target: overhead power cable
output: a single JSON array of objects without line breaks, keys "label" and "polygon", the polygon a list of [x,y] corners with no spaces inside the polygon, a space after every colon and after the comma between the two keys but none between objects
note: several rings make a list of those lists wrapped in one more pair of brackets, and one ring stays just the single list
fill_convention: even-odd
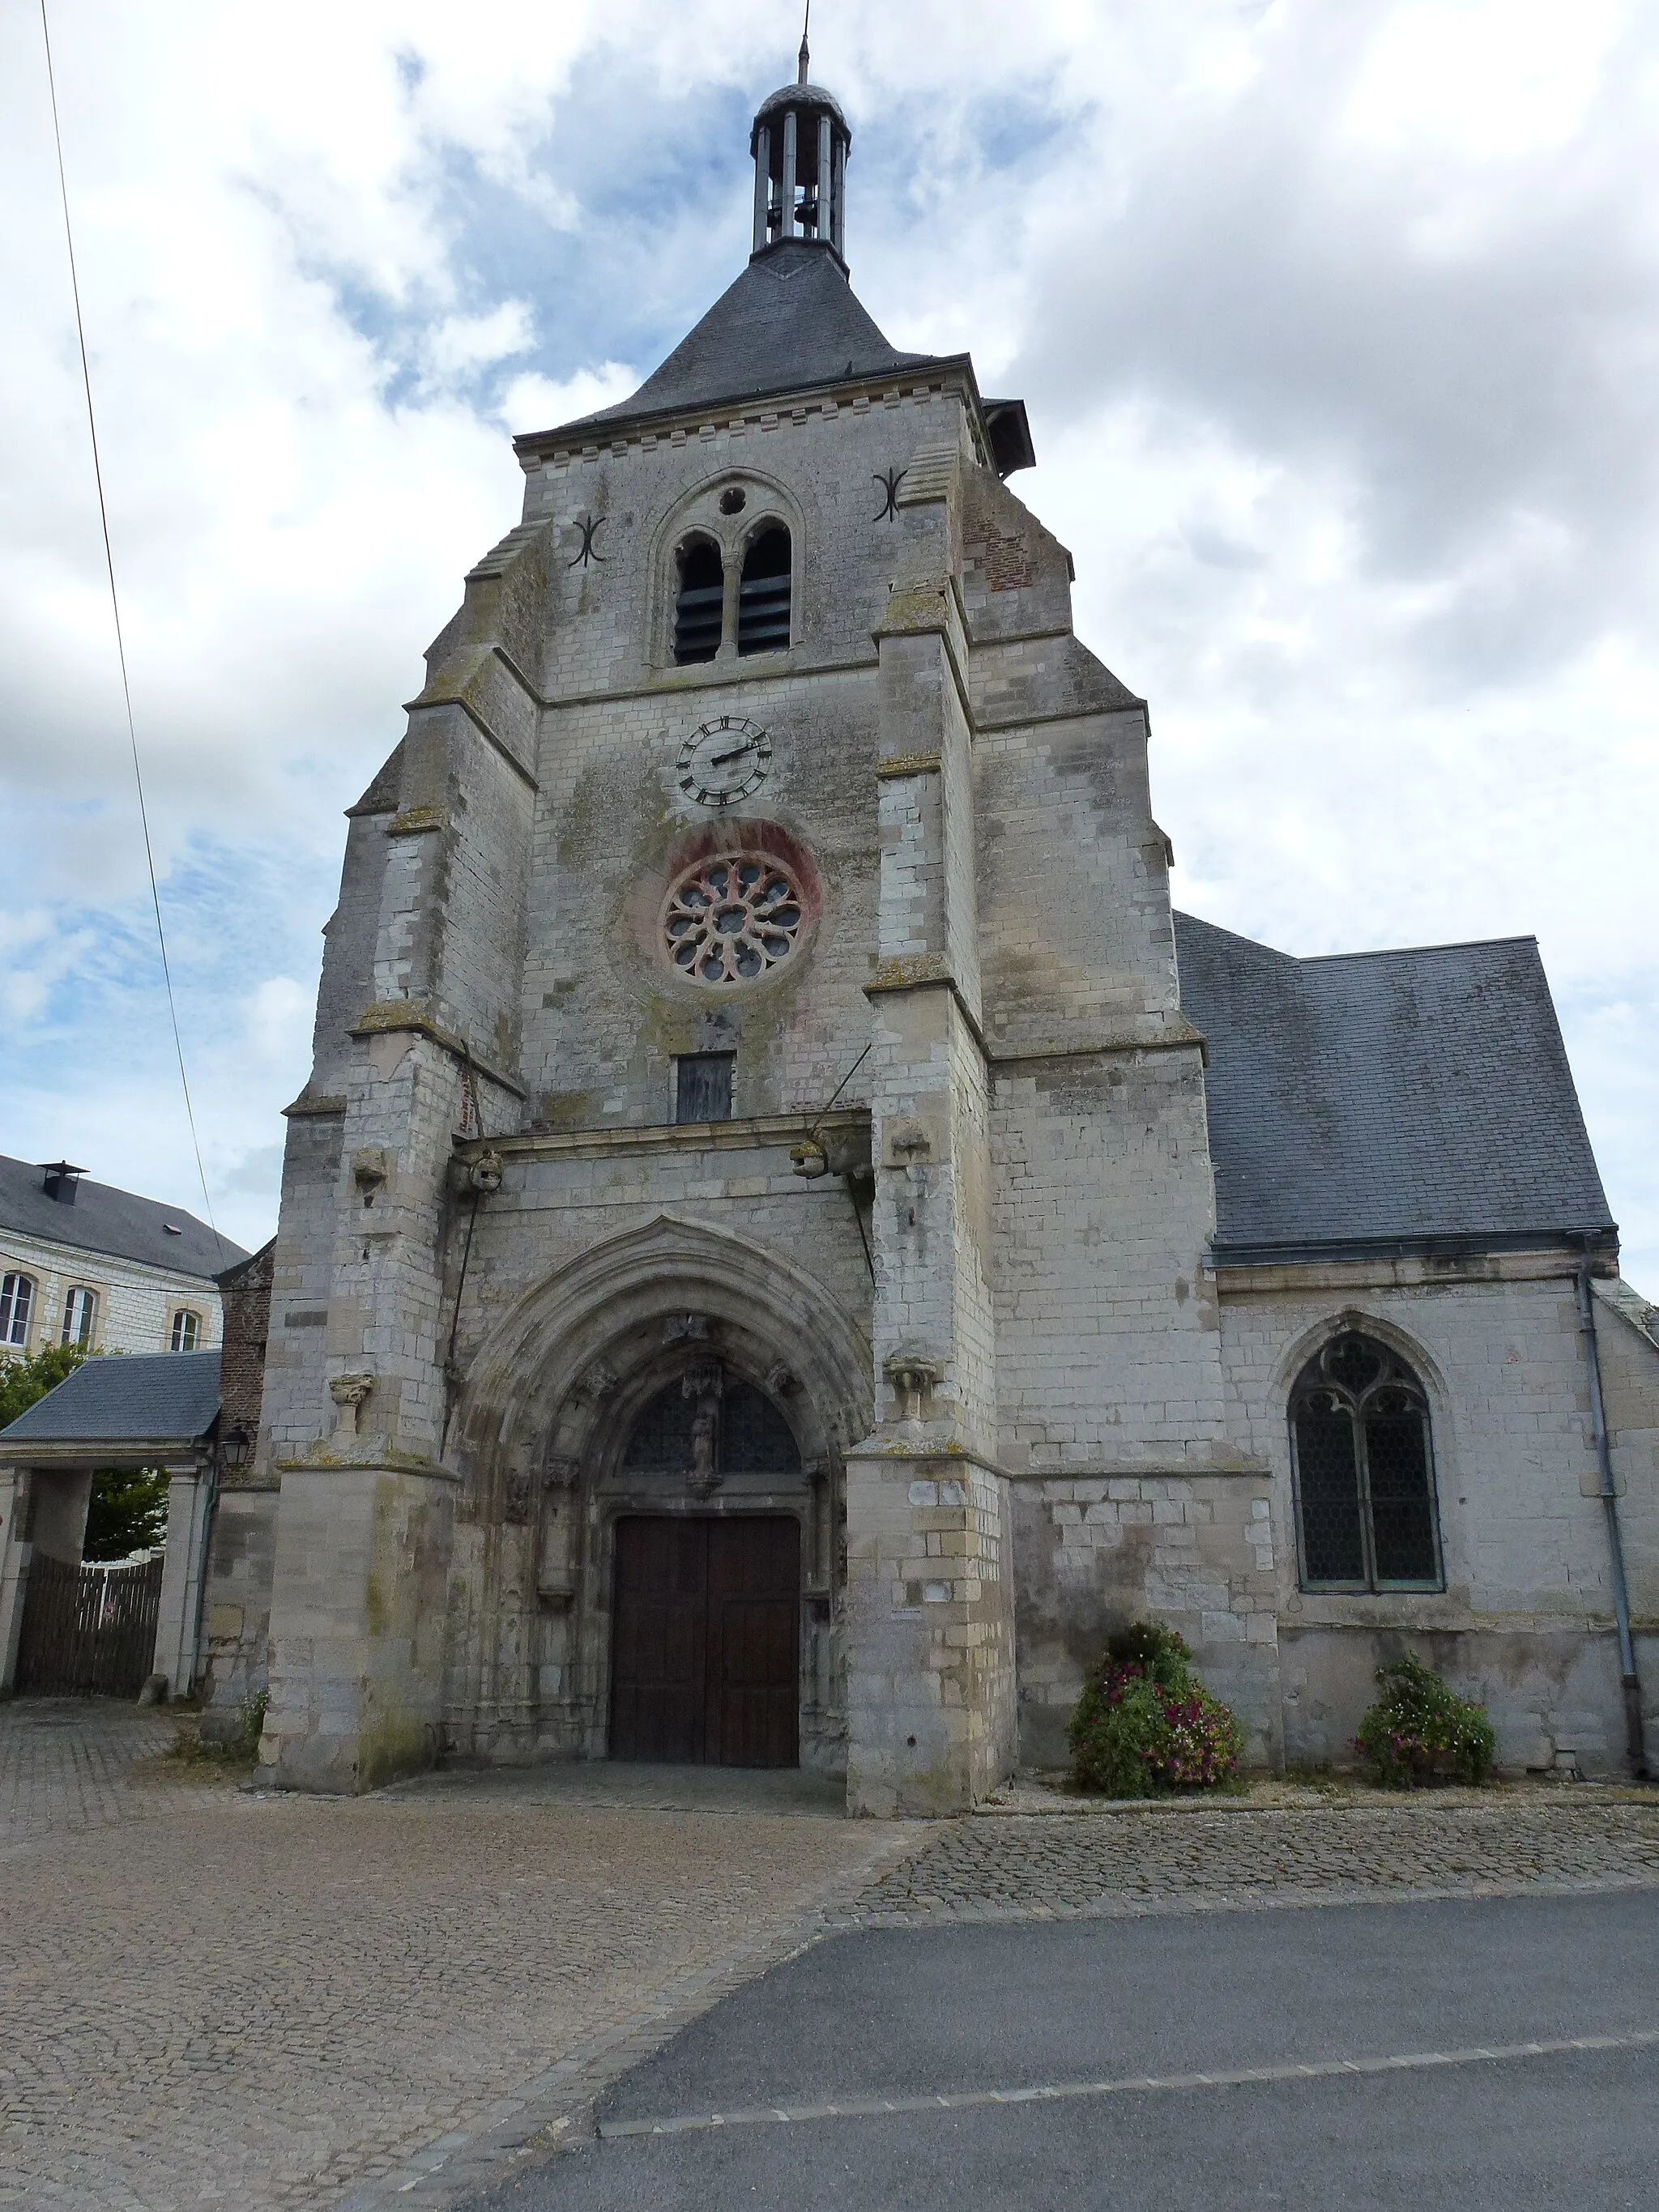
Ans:
[{"label": "overhead power cable", "polygon": [[101,531],[142,830],[164,983],[186,1115],[209,1224],[224,1253],[214,1216],[189,1085],[161,907],[131,689],[103,481],[89,364],[79,289],[51,44],[46,0],[40,0],[42,30],[63,214]]}]

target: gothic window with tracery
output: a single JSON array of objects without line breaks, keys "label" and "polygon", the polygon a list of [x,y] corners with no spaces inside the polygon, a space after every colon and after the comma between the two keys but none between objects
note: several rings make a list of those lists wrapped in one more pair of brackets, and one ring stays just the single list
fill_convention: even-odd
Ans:
[{"label": "gothic window with tracery", "polygon": [[734,983],[758,977],[786,959],[797,944],[804,915],[800,894],[789,872],[765,854],[738,854],[699,861],[680,876],[669,893],[661,927],[669,960],[679,972],[705,985]]},{"label": "gothic window with tracery", "polygon": [[1385,1344],[1351,1330],[1334,1338],[1303,1370],[1290,1396],[1290,1418],[1296,1486],[1302,1585],[1311,1589],[1358,1591],[1433,1589],[1443,1587],[1429,1406],[1424,1387],[1406,1363]]}]

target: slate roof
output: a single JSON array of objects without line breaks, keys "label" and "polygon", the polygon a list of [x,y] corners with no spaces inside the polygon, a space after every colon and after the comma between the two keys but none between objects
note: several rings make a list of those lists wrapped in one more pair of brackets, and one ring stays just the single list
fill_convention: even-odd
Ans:
[{"label": "slate roof", "polygon": [[1612,1235],[1613,1226],[1584,1125],[1535,939],[1523,938],[1310,959],[1295,958],[1180,913],[1174,918],[1183,1009],[1208,1040],[1207,1106],[1217,1188],[1217,1258],[1329,1254],[1334,1247],[1431,1249],[1442,1243],[1499,1247]]},{"label": "slate roof", "polygon": [[802,241],[787,241],[750,260],[744,271],[631,398],[560,428],[572,428],[804,388],[921,364],[936,357],[893,349],[853,293],[842,268],[828,249]]},{"label": "slate roof", "polygon": [[0,1460],[5,1457],[8,1447],[44,1443],[191,1443],[206,1434],[217,1415],[220,1401],[221,1354],[217,1348],[206,1352],[131,1356],[115,1354],[89,1358],[0,1433]]},{"label": "slate roof", "polygon": [[[41,1166],[0,1155],[0,1232],[9,1230],[91,1252],[145,1263],[172,1273],[208,1278],[248,1255],[244,1249],[184,1210],[81,1177],[73,1205],[63,1203],[46,1194]],[[171,1235],[162,1224],[172,1224],[183,1234]]]}]

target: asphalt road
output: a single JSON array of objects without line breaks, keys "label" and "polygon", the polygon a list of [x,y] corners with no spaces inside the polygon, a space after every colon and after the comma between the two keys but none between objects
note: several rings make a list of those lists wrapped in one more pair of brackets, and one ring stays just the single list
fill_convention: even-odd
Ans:
[{"label": "asphalt road", "polygon": [[[766,2205],[915,2212],[1010,2205],[1036,2212],[1231,2212],[1231,2208],[1487,2212],[1650,2212],[1659,2201],[1659,1890],[1609,1893],[851,1933],[825,1941],[726,2001],[617,2084],[601,2102],[599,2136],[475,2201],[480,2212],[609,2212]],[[907,2101],[910,2109],[803,2113],[801,2108]],[[1592,2037],[1604,2047],[1482,2057]],[[1267,2079],[1215,2080],[1237,2069],[1266,2069]]]}]

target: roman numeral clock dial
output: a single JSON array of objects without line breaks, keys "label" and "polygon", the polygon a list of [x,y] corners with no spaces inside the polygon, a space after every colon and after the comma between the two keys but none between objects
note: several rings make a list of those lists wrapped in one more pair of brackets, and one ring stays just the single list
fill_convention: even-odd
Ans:
[{"label": "roman numeral clock dial", "polygon": [[749,795],[762,783],[770,766],[774,748],[766,730],[754,721],[731,714],[710,720],[691,733],[682,746],[677,764],[680,791],[696,803],[712,807],[726,807]]}]

